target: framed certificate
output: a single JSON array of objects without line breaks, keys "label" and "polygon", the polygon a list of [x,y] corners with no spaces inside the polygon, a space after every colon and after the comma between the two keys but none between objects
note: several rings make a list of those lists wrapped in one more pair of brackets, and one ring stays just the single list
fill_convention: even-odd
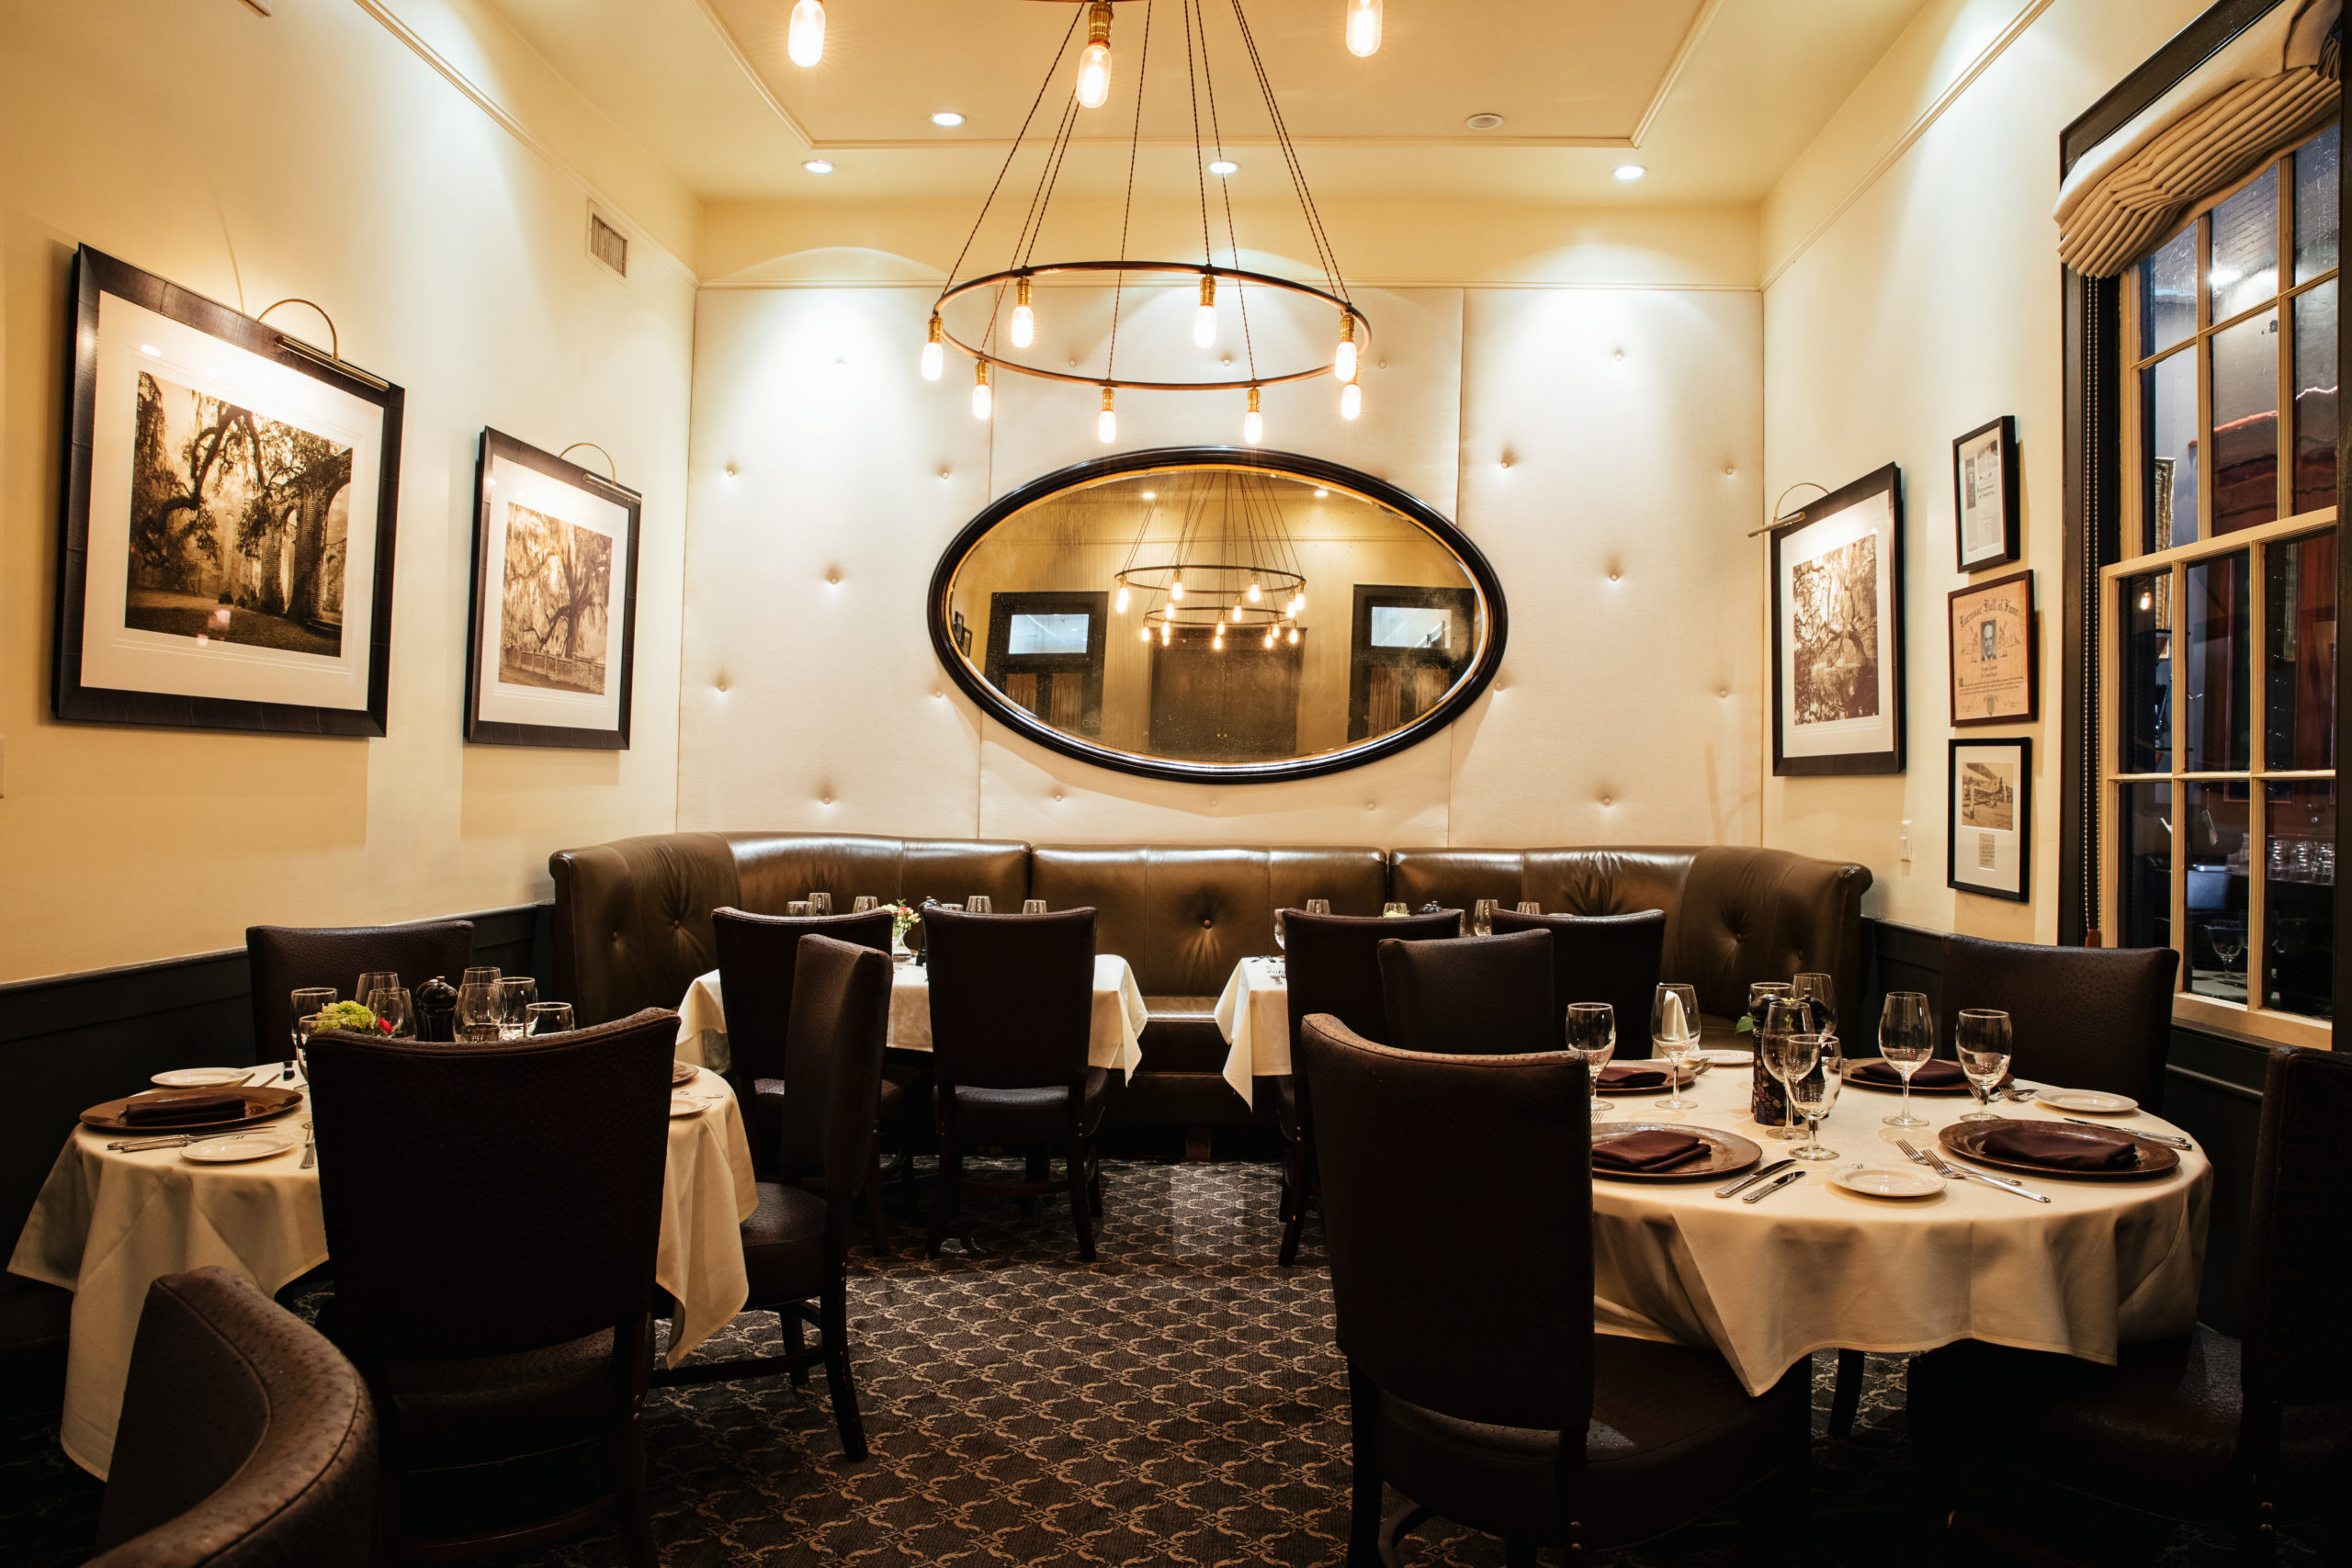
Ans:
[{"label": "framed certificate", "polygon": [[1949,596],[1951,723],[1954,728],[2033,721],[2038,717],[2038,643],[2031,570],[1955,590]]},{"label": "framed certificate", "polygon": [[1950,742],[1950,798],[1948,819],[1948,886],[1955,889],[2019,903],[2030,901],[2031,803],[2030,737],[1976,740],[1957,738]]},{"label": "framed certificate", "polygon": [[1957,567],[1962,573],[1977,570],[2019,559],[2019,490],[2014,417],[2004,415],[1953,442],[1956,513]]}]

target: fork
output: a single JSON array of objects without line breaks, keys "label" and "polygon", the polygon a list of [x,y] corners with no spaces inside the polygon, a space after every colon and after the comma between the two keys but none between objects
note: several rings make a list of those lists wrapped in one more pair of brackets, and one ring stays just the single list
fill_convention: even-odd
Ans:
[{"label": "fork", "polygon": [[299,1168],[306,1169],[313,1168],[315,1163],[315,1136],[311,1120],[306,1119],[303,1122],[306,1134],[303,1154]]},{"label": "fork", "polygon": [[2019,1184],[1985,1175],[1973,1169],[1956,1166],[1939,1157],[1924,1154],[1905,1140],[1897,1140],[1897,1145],[1911,1160],[1935,1170],[1950,1180],[1973,1179],[2046,1205],[2052,1201],[2045,1195],[2034,1192]]}]

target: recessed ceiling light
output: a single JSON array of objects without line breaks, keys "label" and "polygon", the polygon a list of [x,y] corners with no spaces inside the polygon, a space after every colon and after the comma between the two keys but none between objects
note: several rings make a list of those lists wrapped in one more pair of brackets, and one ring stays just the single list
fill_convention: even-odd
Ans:
[{"label": "recessed ceiling light", "polygon": [[151,344],[141,344],[140,352],[143,355],[153,357],[160,357],[161,352],[157,346]]},{"label": "recessed ceiling light", "polygon": [[1238,164],[1227,159],[1217,159],[1208,164],[1208,172],[1218,176],[1228,176],[1238,172]]},{"label": "recessed ceiling light", "polygon": [[1323,499],[1328,497],[1329,493],[1328,489],[1317,489],[1314,492],[1315,499]]},{"label": "recessed ceiling light", "polygon": [[953,111],[941,111],[931,115],[931,121],[936,126],[946,128],[954,128],[963,126],[966,118],[963,114]]},{"label": "recessed ceiling light", "polygon": [[1630,182],[1641,179],[1645,174],[1645,168],[1641,165],[1629,164],[1618,166],[1613,172],[1616,179],[1622,182]]},{"label": "recessed ceiling light", "polygon": [[1481,112],[1468,117],[1464,122],[1467,128],[1476,130],[1488,130],[1500,128],[1504,123],[1504,118],[1500,114],[1490,112]]},{"label": "recessed ceiling light", "polygon": [[834,172],[834,164],[829,160],[819,158],[806,161],[803,166],[806,171],[815,175],[828,175]]},{"label": "recessed ceiling light", "polygon": [[1141,492],[1141,499],[1148,501],[1156,500],[1156,491],[1148,491]]}]

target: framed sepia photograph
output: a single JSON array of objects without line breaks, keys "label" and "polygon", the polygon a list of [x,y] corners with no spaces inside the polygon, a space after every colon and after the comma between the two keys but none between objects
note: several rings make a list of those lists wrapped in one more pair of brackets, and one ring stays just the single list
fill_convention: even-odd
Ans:
[{"label": "framed sepia photograph", "polygon": [[1903,556],[1900,470],[1892,464],[1816,501],[1770,532],[1774,773],[1792,776],[1894,773],[1904,771]]},{"label": "framed sepia photograph", "polygon": [[1957,569],[1965,573],[2019,559],[2019,486],[2014,417],[2005,415],[1953,441]]},{"label": "framed sepia photograph", "polygon": [[61,720],[363,737],[386,734],[401,390],[254,319],[85,246],[75,256],[72,291],[73,398],[67,424],[52,667],[51,711]]},{"label": "framed sepia photograph", "polygon": [[2030,901],[2031,811],[2030,739],[2018,737],[1983,739],[1955,739],[1950,742],[1951,800],[1948,819],[1948,886],[1955,889],[2017,902]]},{"label": "framed sepia photograph", "polygon": [[1954,591],[1949,596],[1951,725],[1955,728],[2037,720],[2038,715],[2038,632],[2030,570]]},{"label": "framed sepia photograph", "polygon": [[626,750],[629,739],[640,496],[612,479],[489,428],[481,438],[470,602],[465,739],[477,743]]}]

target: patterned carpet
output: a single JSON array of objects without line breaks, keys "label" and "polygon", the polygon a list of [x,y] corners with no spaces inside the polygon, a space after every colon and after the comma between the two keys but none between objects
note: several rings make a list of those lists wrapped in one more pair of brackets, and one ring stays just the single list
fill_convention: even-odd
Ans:
[{"label": "patterned carpet", "polygon": [[[852,1302],[856,1365],[873,1457],[844,1464],[818,1376],[805,1393],[778,1380],[656,1393],[646,1420],[658,1538],[671,1568],[707,1565],[1094,1564],[1339,1564],[1346,1534],[1348,1467],[1343,1368],[1329,1341],[1329,1292],[1312,1224],[1300,1267],[1275,1267],[1274,1168],[1269,1164],[1106,1162],[1100,1261],[1079,1266],[1066,1203],[971,1200],[964,1236],[936,1261],[919,1258],[921,1213],[893,1198],[898,1257],[877,1263],[860,1250]],[[1900,1359],[1873,1357],[1860,1420],[1849,1440],[1816,1439],[1813,1539],[1784,1543],[1811,1568],[1920,1561],[1907,1497]],[[100,1487],[61,1457],[51,1424],[0,1429],[0,1560],[30,1568],[86,1558]],[[2086,1520],[2076,1504],[2052,1517],[2094,1562],[2198,1565],[2232,1561],[2214,1542],[2126,1519]],[[1715,1519],[1637,1551],[1603,1555],[1611,1568],[1713,1568],[1735,1556],[1734,1526]],[[1412,1538],[1407,1562],[1461,1568],[1501,1563],[1498,1542],[1432,1523]],[[589,1535],[511,1562],[602,1568],[622,1560],[611,1535]],[[745,1316],[696,1354],[727,1358],[774,1346],[774,1321]],[[1825,1433],[1832,1359],[1815,1361],[1816,1431]],[[1981,1501],[2014,1518],[2027,1505],[2004,1495]],[[2290,1546],[2288,1563],[2318,1561]]]}]

